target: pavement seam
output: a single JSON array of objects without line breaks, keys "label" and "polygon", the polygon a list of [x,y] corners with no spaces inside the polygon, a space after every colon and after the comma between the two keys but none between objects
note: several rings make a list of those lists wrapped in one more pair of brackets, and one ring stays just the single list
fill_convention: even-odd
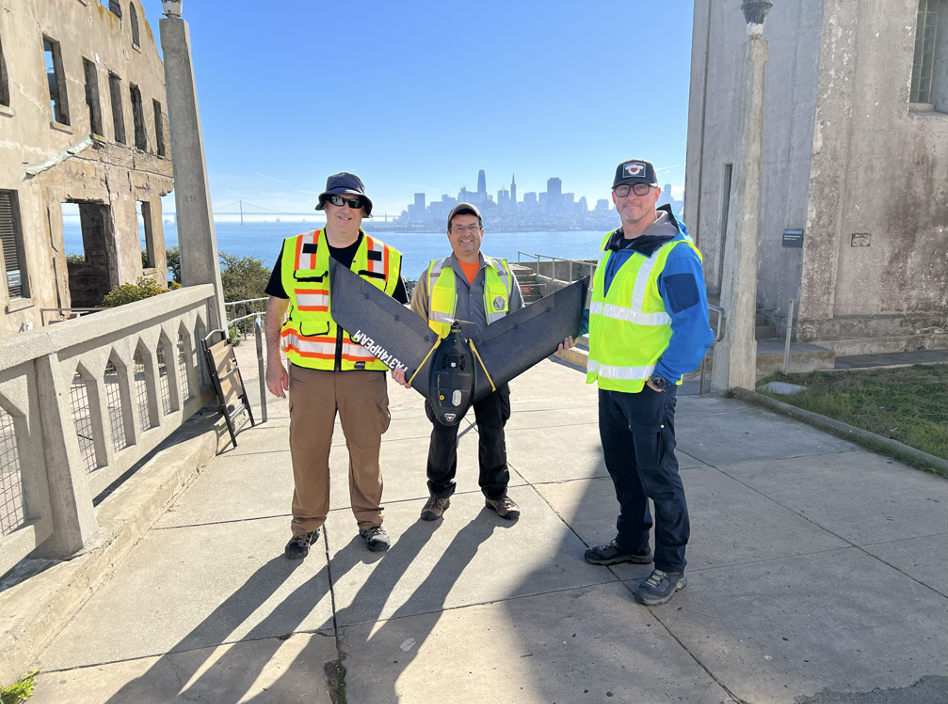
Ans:
[{"label": "pavement seam", "polygon": [[718,471],[741,484],[757,494],[807,521],[816,527],[836,537],[867,556],[888,566],[925,588],[943,597],[946,595],[909,574],[898,567],[867,551],[863,547],[840,535],[807,516],[787,506],[728,473],[719,467],[714,466]]}]

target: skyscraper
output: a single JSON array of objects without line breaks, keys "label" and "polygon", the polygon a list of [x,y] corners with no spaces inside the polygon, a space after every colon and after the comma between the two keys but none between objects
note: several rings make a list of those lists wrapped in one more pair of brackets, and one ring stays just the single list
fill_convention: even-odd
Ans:
[{"label": "skyscraper", "polygon": [[547,188],[546,211],[549,214],[557,214],[561,212],[562,192],[562,183],[561,178],[553,177],[548,180]]},{"label": "skyscraper", "polygon": [[486,179],[485,170],[481,169],[478,174],[478,178],[477,193],[481,196],[481,200],[485,200],[487,196]]},{"label": "skyscraper", "polygon": [[512,207],[516,207],[517,203],[517,188],[515,180],[515,175],[512,174],[512,178],[510,190],[510,202]]}]

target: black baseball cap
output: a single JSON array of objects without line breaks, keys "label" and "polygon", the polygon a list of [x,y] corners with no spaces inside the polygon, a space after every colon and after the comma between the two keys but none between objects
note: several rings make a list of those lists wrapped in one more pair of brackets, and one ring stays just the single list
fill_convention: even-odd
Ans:
[{"label": "black baseball cap", "polygon": [[447,227],[450,231],[452,218],[459,214],[468,214],[475,215],[479,220],[479,224],[482,224],[482,216],[478,209],[474,205],[463,202],[455,206],[450,213],[447,222]]},{"label": "black baseball cap", "polygon": [[370,199],[365,195],[365,190],[364,185],[360,178],[353,174],[346,172],[341,172],[328,177],[325,192],[319,195],[318,204],[315,209],[320,210],[324,209],[326,199],[331,195],[358,195],[364,202],[364,217],[371,217],[372,203]]},{"label": "black baseball cap", "polygon": [[638,159],[633,159],[619,164],[617,168],[613,185],[613,189],[619,185],[629,183],[645,183],[651,186],[657,186],[658,183],[654,167],[650,162]]}]

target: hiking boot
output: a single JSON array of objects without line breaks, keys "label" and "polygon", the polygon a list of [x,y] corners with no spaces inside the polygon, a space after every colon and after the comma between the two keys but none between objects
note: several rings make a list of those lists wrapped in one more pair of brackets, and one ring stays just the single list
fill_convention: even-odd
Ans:
[{"label": "hiking boot", "polygon": [[311,544],[317,541],[319,534],[319,530],[317,527],[314,531],[295,536],[289,541],[285,547],[285,557],[288,559],[304,559],[308,554]]},{"label": "hiking boot", "polygon": [[637,602],[651,606],[665,604],[679,591],[685,588],[687,581],[683,572],[669,573],[654,569],[651,575],[633,591],[633,597]]},{"label": "hiking boot", "polygon": [[379,552],[388,550],[391,543],[389,536],[382,526],[373,526],[366,529],[360,529],[359,534],[365,540],[367,549],[373,552]]},{"label": "hiking boot", "polygon": [[511,499],[506,495],[498,500],[486,499],[486,507],[492,509],[502,518],[507,520],[511,520],[519,518],[521,512],[519,506]]},{"label": "hiking boot", "polygon": [[598,546],[587,549],[584,554],[585,560],[589,563],[597,565],[610,565],[625,562],[636,564],[650,564],[653,559],[652,551],[648,548],[639,552],[629,552],[618,546],[615,539],[608,544]]},{"label": "hiking boot", "polygon": [[435,495],[430,495],[421,513],[421,519],[427,521],[432,521],[442,516],[444,512],[450,507],[450,498],[442,498]]}]

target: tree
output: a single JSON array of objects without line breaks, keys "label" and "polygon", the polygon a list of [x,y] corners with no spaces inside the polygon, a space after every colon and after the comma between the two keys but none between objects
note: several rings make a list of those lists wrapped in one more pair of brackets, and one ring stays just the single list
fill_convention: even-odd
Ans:
[{"label": "tree", "polygon": [[271,273],[260,259],[252,257],[241,257],[220,251],[219,255],[221,267],[221,279],[225,302],[229,302],[266,297],[265,289]]},{"label": "tree", "polygon": [[167,271],[172,277],[173,281],[182,284],[180,262],[180,250],[178,245],[166,249]]}]

